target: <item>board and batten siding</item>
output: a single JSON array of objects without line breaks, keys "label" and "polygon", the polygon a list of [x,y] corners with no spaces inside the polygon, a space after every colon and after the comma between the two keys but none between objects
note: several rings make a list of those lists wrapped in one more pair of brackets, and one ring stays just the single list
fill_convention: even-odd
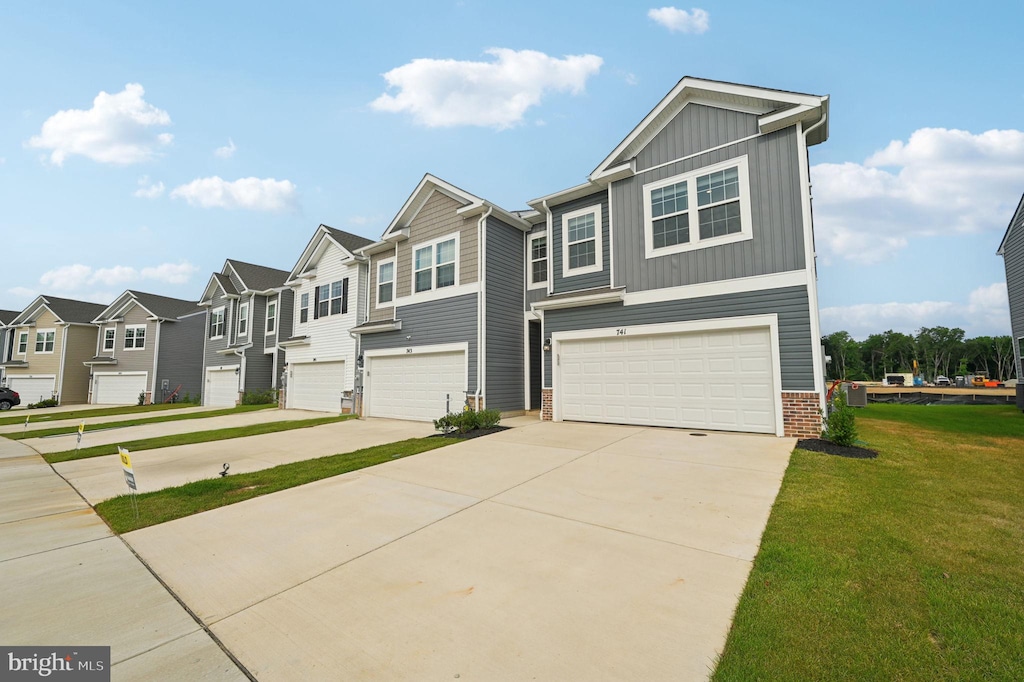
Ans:
[{"label": "board and batten siding", "polygon": [[[201,395],[203,386],[202,373],[202,353],[205,330],[205,315],[200,312],[179,318],[175,321],[160,322],[160,344],[157,371],[156,393],[153,397],[153,402],[158,402],[167,397],[181,384],[181,388],[177,395],[179,400],[187,393],[191,396]],[[165,396],[161,388],[161,382],[165,379],[169,381],[169,387]]]},{"label": "board and batten siding", "polygon": [[[804,269],[805,263],[797,132],[794,126],[636,175],[612,184],[616,286],[625,285],[629,292],[716,281]],[[752,239],[646,259],[645,254],[643,185],[743,156],[748,159]],[[696,218],[691,217],[691,230],[697,230]]]},{"label": "board and batten siding", "polygon": [[361,335],[361,347],[363,352],[375,350],[468,342],[468,391],[476,392],[477,356],[477,329],[478,311],[477,294],[473,293],[438,301],[398,307],[397,318],[402,321],[402,330]]},{"label": "board and batten siding", "polygon": [[[460,285],[476,282],[478,278],[478,216],[464,218],[455,212],[464,205],[442,192],[435,190],[409,225],[409,239],[399,243],[397,248],[395,297],[399,298],[412,294],[413,253],[417,245],[458,232],[460,247],[458,272]],[[400,299],[397,304],[401,306]]]},{"label": "board and batten siding", "polygon": [[758,117],[753,114],[693,103],[688,103],[671,120],[636,156],[636,170],[640,171],[753,135],[759,132]]},{"label": "board and batten siding", "polygon": [[[813,365],[811,356],[812,344],[807,290],[804,286],[779,289],[629,306],[618,303],[545,311],[544,335],[549,338],[553,332],[689,321],[771,314],[778,314],[780,366],[782,377],[782,391],[814,391]],[[545,384],[551,386],[552,368],[551,352],[545,352]]]},{"label": "board and batten siding", "polygon": [[1010,313],[1010,318],[1015,356],[1016,378],[1020,379],[1024,374],[1024,350],[1020,339],[1024,336],[1024,200],[1022,200],[1017,212],[1011,222],[1010,233],[1003,247],[1003,254]]},{"label": "board and batten siding", "polygon": [[524,270],[523,232],[489,216],[486,223],[485,314],[486,341],[485,346],[485,363],[486,373],[484,407],[504,411],[524,410],[524,317],[521,313],[524,299],[522,288],[511,284],[521,281]]},{"label": "board and batten siding", "polygon": [[[549,256],[552,260],[552,272],[553,290],[555,294],[578,290],[605,287],[610,284],[609,219],[608,194],[603,190],[596,193],[555,206],[551,206],[552,218],[552,232],[549,245]],[[563,277],[562,244],[563,215],[595,205],[601,205],[601,226],[602,230],[601,247],[602,271]]]}]

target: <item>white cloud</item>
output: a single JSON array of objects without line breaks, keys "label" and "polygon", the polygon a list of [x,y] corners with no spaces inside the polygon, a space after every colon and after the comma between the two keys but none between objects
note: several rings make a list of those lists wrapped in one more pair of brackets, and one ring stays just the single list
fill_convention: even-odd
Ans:
[{"label": "white cloud", "polygon": [[677,32],[693,34],[703,34],[709,30],[709,13],[705,10],[698,8],[693,8],[690,12],[674,7],[664,7],[656,9],[649,9],[648,17],[673,32]]},{"label": "white cloud", "polygon": [[603,63],[600,57],[589,54],[555,58],[538,51],[492,48],[485,52],[496,59],[490,62],[431,59],[417,59],[383,74],[390,88],[398,88],[396,95],[384,93],[369,105],[378,111],[411,113],[417,123],[429,127],[446,127],[468,125],[505,129],[521,123],[528,108],[539,105],[547,92],[568,92],[576,96],[583,92],[588,78],[598,73]]},{"label": "white cloud", "polygon": [[236,147],[231,138],[229,140],[228,145],[217,148],[214,153],[218,158],[227,159],[232,157],[236,151]]},{"label": "white cloud", "polygon": [[158,149],[171,143],[173,136],[169,133],[157,133],[152,129],[172,124],[168,113],[144,101],[144,89],[140,84],[128,83],[123,91],[113,94],[101,92],[94,99],[92,108],[87,110],[73,109],[59,111],[44,122],[40,134],[31,138],[25,145],[32,148],[51,150],[50,161],[60,167],[69,156],[78,154],[98,162],[125,165],[145,161],[153,157]]},{"label": "white cloud", "polygon": [[8,288],[7,293],[25,302],[26,305],[39,294],[37,291],[24,287],[19,287]]},{"label": "white cloud", "polygon": [[159,198],[165,192],[165,186],[163,182],[151,183],[148,176],[142,176],[138,182],[139,188],[132,194],[136,197],[141,198],[152,199]]},{"label": "white cloud", "polygon": [[296,197],[296,186],[288,180],[262,179],[251,177],[228,182],[217,176],[205,178],[200,178],[174,189],[169,196],[173,198],[184,198],[190,205],[206,208],[215,207],[233,209],[237,208],[266,211],[274,211],[286,209],[294,205]]},{"label": "white cloud", "polygon": [[147,267],[143,268],[140,273],[141,278],[159,281],[174,284],[182,284],[187,282],[194,273],[198,271],[198,267],[186,262],[176,264],[170,263],[165,263],[157,266]]},{"label": "white cloud", "polygon": [[839,330],[846,330],[857,339],[863,339],[870,334],[883,332],[890,329],[907,333],[914,333],[921,327],[941,326],[964,328],[968,337],[983,335],[1005,335],[1010,333],[1009,312],[1006,283],[996,283],[972,290],[965,302],[939,301],[924,301],[908,303],[892,302],[877,304],[860,304],[822,308],[820,314],[823,333],[827,334]]},{"label": "white cloud", "polygon": [[67,265],[46,272],[38,279],[44,290],[59,294],[70,293],[82,298],[92,296],[89,300],[102,299],[106,292],[86,293],[89,288],[99,286],[122,289],[146,281],[170,284],[181,284],[186,282],[198,271],[198,267],[187,262],[180,263],[166,263],[139,269],[131,266],[117,265],[109,267],[95,268],[82,264]]},{"label": "white cloud", "polygon": [[915,131],[906,142],[897,140],[867,158],[864,163],[819,164],[810,169],[814,188],[816,231],[825,263],[838,258],[866,264],[889,259],[908,246],[911,239],[939,235],[1003,231],[1020,198],[1020,180],[1024,175],[1024,132],[1016,130],[992,130],[978,134],[960,130],[926,128]]}]

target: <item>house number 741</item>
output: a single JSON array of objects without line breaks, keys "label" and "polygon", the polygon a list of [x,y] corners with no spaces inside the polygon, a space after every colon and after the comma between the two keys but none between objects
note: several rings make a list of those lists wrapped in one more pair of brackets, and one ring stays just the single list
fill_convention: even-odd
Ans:
[{"label": "house number 741", "polygon": [[625,328],[621,328],[616,330],[616,335],[626,335],[627,332]]}]

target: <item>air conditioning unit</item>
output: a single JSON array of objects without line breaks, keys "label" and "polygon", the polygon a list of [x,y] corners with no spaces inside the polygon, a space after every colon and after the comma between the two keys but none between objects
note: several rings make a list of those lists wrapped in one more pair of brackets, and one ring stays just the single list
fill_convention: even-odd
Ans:
[{"label": "air conditioning unit", "polygon": [[855,407],[867,407],[867,389],[865,385],[854,383],[843,383],[841,389],[846,395],[848,405]]}]

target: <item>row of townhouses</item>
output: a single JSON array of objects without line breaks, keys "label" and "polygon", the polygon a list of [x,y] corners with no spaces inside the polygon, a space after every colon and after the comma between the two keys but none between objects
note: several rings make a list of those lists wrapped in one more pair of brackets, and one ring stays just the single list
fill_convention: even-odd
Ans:
[{"label": "row of townhouses", "polygon": [[828,97],[686,77],[678,83],[579,185],[528,201],[529,210],[508,210],[428,173],[376,242],[321,224],[289,272],[230,259],[210,279],[197,304],[128,290],[107,307],[42,295],[22,311],[2,312],[4,381],[30,398],[55,395],[65,402],[121,403],[200,394],[206,405],[234,405],[243,391],[279,388],[288,408],[336,411],[354,395],[364,416],[427,420],[467,404],[506,412],[539,411],[541,418],[794,435],[817,435],[824,391],[807,148],[828,139]]}]

